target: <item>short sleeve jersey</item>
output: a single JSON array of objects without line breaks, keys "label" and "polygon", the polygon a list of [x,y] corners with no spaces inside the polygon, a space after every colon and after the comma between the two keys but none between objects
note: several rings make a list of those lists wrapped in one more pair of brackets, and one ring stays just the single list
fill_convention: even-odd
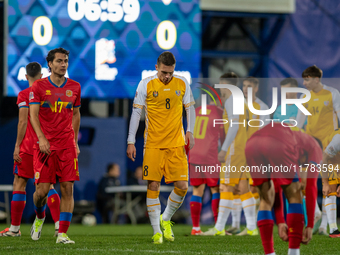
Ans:
[{"label": "short sleeve jersey", "polygon": [[317,138],[322,141],[331,133],[338,128],[338,120],[336,114],[336,112],[340,111],[340,96],[339,91],[334,88],[324,85],[323,84],[323,89],[317,93],[311,91],[311,99],[307,102],[303,104],[305,107],[312,115],[308,116],[307,121],[306,129],[306,133],[311,135]]},{"label": "short sleeve jersey", "polygon": [[75,147],[74,132],[72,124],[73,110],[76,107],[80,107],[81,97],[81,88],[79,83],[73,80],[65,78],[65,82],[59,87],[53,83],[49,77],[34,81],[29,97],[29,104],[40,104],[39,119],[42,131],[49,142],[51,150],[57,150]]},{"label": "short sleeve jersey", "polygon": [[141,108],[145,107],[145,118],[144,147],[149,148],[167,148],[183,146],[185,145],[184,131],[182,122],[183,106],[188,107],[195,103],[188,83],[182,76],[174,75],[171,81],[167,84],[162,83],[158,78],[156,73],[156,75],[144,79],[139,83],[133,105],[133,107]]},{"label": "short sleeve jersey", "polygon": [[221,119],[223,114],[223,109],[213,105],[207,105],[207,110],[206,115],[203,115],[201,111],[201,107],[195,108],[196,117],[194,133],[193,133],[195,140],[195,145],[190,151],[190,163],[200,165],[212,165],[219,164],[218,157],[218,147],[219,139],[222,143],[225,137],[223,125],[214,125],[214,119]]},{"label": "short sleeve jersey", "polygon": [[228,121],[229,122],[224,125],[225,133],[227,135],[230,125],[236,125],[238,126],[238,130],[235,138],[228,150],[229,155],[235,155],[235,153],[240,153],[244,155],[245,146],[248,139],[248,130],[249,110],[247,105],[245,101],[244,104],[244,114],[240,115],[234,115],[233,112],[233,96],[230,96],[225,102],[225,108],[224,110],[223,119]]},{"label": "short sleeve jersey", "polygon": [[28,110],[28,120],[25,135],[20,145],[20,152],[23,152],[28,154],[33,155],[33,146],[37,139],[36,135],[30,122],[29,103],[29,95],[31,91],[31,88],[29,87],[20,92],[19,93],[17,99],[17,104],[19,109],[23,108],[27,108]]}]

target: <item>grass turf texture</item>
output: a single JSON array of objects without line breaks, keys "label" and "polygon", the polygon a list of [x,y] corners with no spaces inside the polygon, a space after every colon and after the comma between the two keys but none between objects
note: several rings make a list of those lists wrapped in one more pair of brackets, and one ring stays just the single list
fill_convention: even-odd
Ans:
[{"label": "grass turf texture", "polygon": [[[22,225],[21,228],[22,237],[0,237],[0,254],[109,254],[263,254],[260,236],[227,236],[221,237],[199,236],[190,236],[191,226],[185,225],[175,225],[173,229],[175,236],[175,241],[170,243],[164,240],[164,244],[152,245],[152,229],[150,225],[101,225],[90,227],[75,224],[71,225],[68,234],[70,238],[76,242],[75,244],[55,244],[56,238],[53,237],[54,231],[54,225],[50,224],[44,224],[41,237],[39,241],[32,241],[29,234],[31,225]],[[340,247],[338,238],[333,239],[326,236],[322,236],[314,235],[312,241],[306,246],[301,244],[301,254],[338,254]],[[277,233],[277,227],[274,230],[274,239],[276,254],[287,254],[288,250],[288,244],[280,240]],[[0,225],[1,230],[9,226],[6,225]],[[206,231],[207,227],[203,226],[201,230]]]}]

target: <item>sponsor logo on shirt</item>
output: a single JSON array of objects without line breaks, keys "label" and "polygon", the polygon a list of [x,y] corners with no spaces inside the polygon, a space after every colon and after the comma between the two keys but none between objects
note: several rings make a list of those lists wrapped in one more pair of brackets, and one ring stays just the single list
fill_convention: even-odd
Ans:
[{"label": "sponsor logo on shirt", "polygon": [[164,91],[170,91],[170,88],[166,88],[168,89],[164,89]]},{"label": "sponsor logo on shirt", "polygon": [[34,93],[32,92],[30,92],[29,96],[29,100],[35,99],[34,98]]},{"label": "sponsor logo on shirt", "polygon": [[50,90],[46,90],[46,95],[51,95],[51,91]]},{"label": "sponsor logo on shirt", "polygon": [[176,95],[179,96],[181,95],[181,91],[180,90],[176,90]]},{"label": "sponsor logo on shirt", "polygon": [[327,106],[329,105],[329,101],[324,101],[324,105]]},{"label": "sponsor logo on shirt", "polygon": [[153,95],[154,97],[158,97],[158,91],[153,91]]},{"label": "sponsor logo on shirt", "polygon": [[56,96],[64,96],[64,94],[62,93],[55,93]]},{"label": "sponsor logo on shirt", "polygon": [[24,102],[19,103],[18,106],[20,107],[26,105],[26,104],[25,100]]},{"label": "sponsor logo on shirt", "polygon": [[66,90],[66,96],[68,97],[72,97],[73,93],[71,90]]}]

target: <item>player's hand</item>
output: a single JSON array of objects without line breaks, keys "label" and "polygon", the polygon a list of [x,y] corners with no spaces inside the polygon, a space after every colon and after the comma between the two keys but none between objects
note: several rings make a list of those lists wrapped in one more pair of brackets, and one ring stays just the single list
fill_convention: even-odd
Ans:
[{"label": "player's hand", "polygon": [[17,163],[21,163],[22,161],[22,159],[19,154],[20,152],[20,148],[19,146],[15,146],[15,151],[14,149],[13,157],[14,161],[19,162]]},{"label": "player's hand", "polygon": [[328,195],[330,192],[330,186],[328,182],[324,182],[323,184],[322,191],[324,196],[328,196]]},{"label": "player's hand", "polygon": [[45,154],[50,155],[51,151],[50,150],[50,145],[48,141],[45,137],[41,137],[39,140],[39,147],[41,152]]},{"label": "player's hand", "polygon": [[286,223],[280,223],[279,225],[278,223],[278,228],[279,236],[283,241],[287,242],[288,240],[288,227]]},{"label": "player's hand", "polygon": [[77,157],[77,159],[80,153],[79,145],[77,143],[76,147]]},{"label": "player's hand", "polygon": [[127,151],[127,157],[131,159],[134,163],[136,156],[136,149],[134,144],[128,144]]},{"label": "player's hand", "polygon": [[308,227],[304,229],[302,239],[302,243],[307,245],[311,240],[312,238],[313,232],[313,228]]},{"label": "player's hand", "polygon": [[225,159],[227,153],[228,152],[221,150],[218,155],[218,158],[219,162],[225,163],[226,160]]},{"label": "player's hand", "polygon": [[185,144],[188,144],[189,141],[189,150],[191,150],[194,146],[195,143],[194,140],[193,134],[190,132],[186,132],[185,139]]}]

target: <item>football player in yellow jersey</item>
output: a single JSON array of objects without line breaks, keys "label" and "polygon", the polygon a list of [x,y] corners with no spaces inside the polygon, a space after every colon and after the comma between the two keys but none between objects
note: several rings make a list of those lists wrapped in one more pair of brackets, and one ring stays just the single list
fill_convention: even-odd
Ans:
[{"label": "football player in yellow jersey", "polygon": [[326,137],[336,129],[338,128],[338,121],[340,118],[340,95],[338,90],[334,88],[325,85],[321,83],[322,73],[321,69],[314,65],[314,66],[309,67],[301,74],[304,80],[303,84],[311,93],[311,98],[308,102],[303,104],[305,107],[312,115],[308,116],[305,115],[299,110],[297,118],[298,127],[302,128],[302,127],[307,117],[306,133],[311,135],[317,138],[323,142]]},{"label": "football player in yellow jersey", "polygon": [[[338,121],[340,118],[340,96],[339,91],[334,88],[325,85],[321,83],[322,74],[322,70],[315,65],[307,68],[303,71],[302,76],[304,81],[303,84],[311,93],[311,99],[306,103],[304,103],[305,108],[313,115],[308,116],[308,118],[299,110],[296,120],[299,128],[303,127],[307,118],[306,133],[318,139],[323,143],[326,137],[338,128]],[[320,234],[326,233],[327,225],[327,217],[325,211],[325,199],[322,200],[322,220],[319,232]],[[317,204],[315,217],[319,215],[320,211]],[[313,232],[316,233],[316,227]]]},{"label": "football player in yellow jersey", "polygon": [[[183,77],[174,74],[176,60],[173,54],[169,52],[163,52],[158,58],[156,68],[157,74],[142,80],[139,84],[135,96],[129,129],[127,155],[133,162],[136,156],[135,137],[137,131],[142,109],[145,106],[145,121],[143,171],[143,179],[148,180],[147,195],[147,199],[146,203],[151,224],[153,228],[154,234],[152,238],[154,244],[159,244],[163,242],[163,233],[165,239],[169,241],[174,241],[174,236],[171,228],[172,224],[170,220],[173,215],[181,205],[187,192],[188,186],[188,165],[184,147],[185,144],[189,144],[190,150],[194,145],[194,139],[192,134],[194,129],[195,117],[194,102],[189,84]],[[166,183],[174,183],[174,189],[169,196],[167,205],[162,215],[159,197],[160,187],[160,182],[164,175]],[[185,135],[182,122],[183,104],[186,110],[188,125]]]},{"label": "football player in yellow jersey", "polygon": [[[249,188],[249,175],[240,171],[241,167],[246,165],[245,150],[245,146],[248,138],[247,129],[249,115],[246,103],[245,104],[245,111],[243,115],[233,115],[233,97],[229,89],[220,88],[222,97],[226,98],[225,103],[225,109],[223,119],[229,120],[225,126],[226,128],[226,137],[221,150],[218,156],[219,162],[226,162],[225,171],[221,170],[220,181],[220,197],[218,218],[215,227],[206,232],[205,235],[212,235],[216,236],[225,235],[224,227],[231,211],[233,210],[233,194],[236,190],[235,185],[237,185],[237,189],[239,193],[247,224],[246,230],[237,235],[258,235],[258,231],[256,227],[256,219],[255,210],[256,202]],[[227,84],[237,86],[238,76],[234,73],[226,73],[220,77],[220,84]]]},{"label": "football player in yellow jersey", "polygon": [[[340,237],[340,233],[337,226],[337,206],[336,202],[337,194],[337,187],[340,182],[340,176],[338,172],[340,165],[340,131],[339,129],[335,131],[325,139],[324,144],[327,146],[323,153],[323,159],[322,168],[326,167],[330,172],[322,172],[323,191],[323,195],[326,196],[325,201],[325,207],[330,230],[329,236],[332,238],[336,238]],[[338,194],[340,189],[340,185],[338,188]]]}]

